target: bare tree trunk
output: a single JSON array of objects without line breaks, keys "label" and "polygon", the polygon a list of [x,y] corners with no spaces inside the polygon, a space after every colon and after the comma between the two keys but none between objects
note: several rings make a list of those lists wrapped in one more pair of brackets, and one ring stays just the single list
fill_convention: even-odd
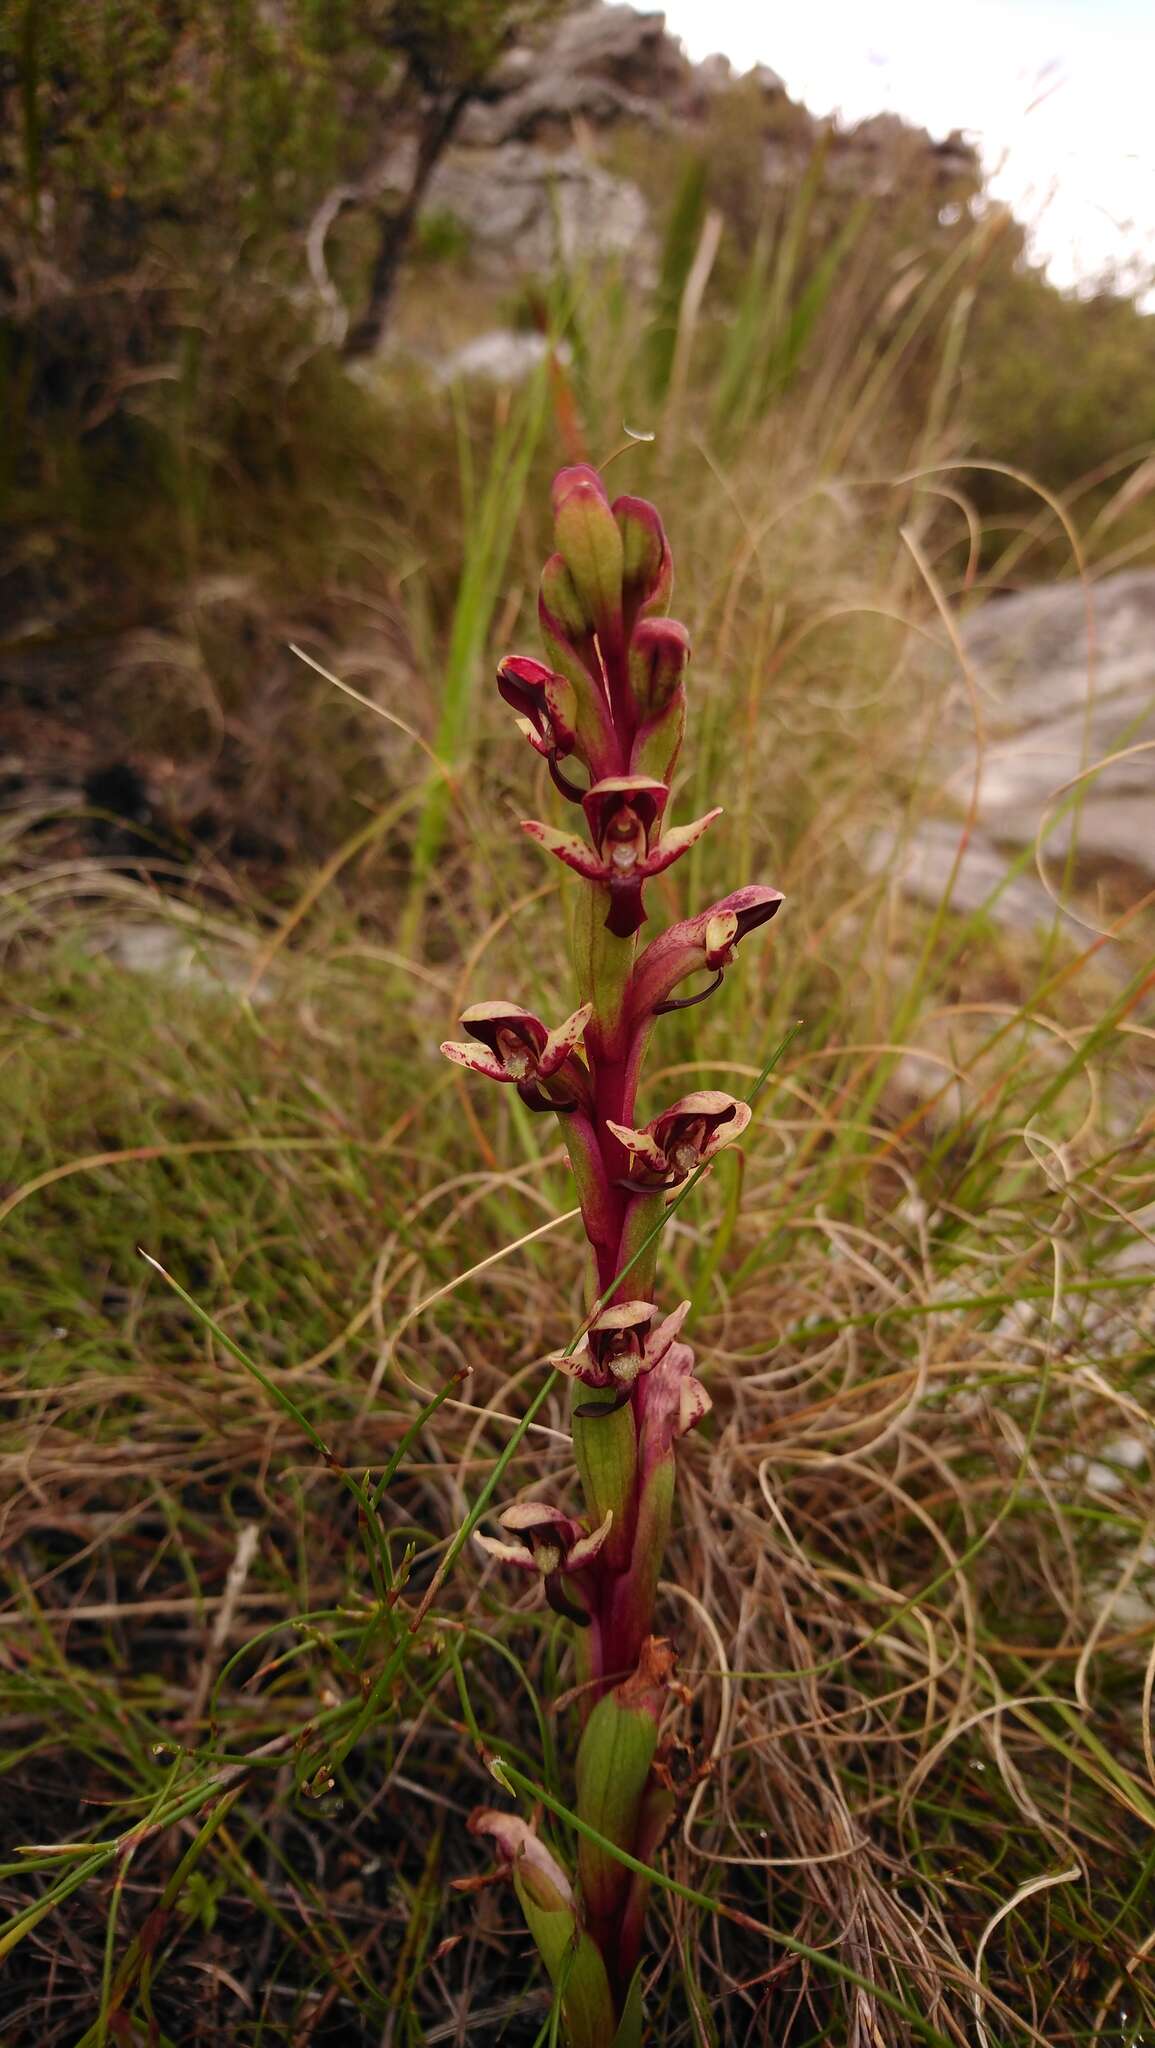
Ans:
[{"label": "bare tree trunk", "polygon": [[399,270],[408,247],[434,169],[447,146],[465,108],[477,89],[473,82],[448,101],[430,108],[423,121],[413,176],[409,190],[396,209],[381,217],[378,244],[371,275],[368,303],[360,318],[350,327],[344,346],[345,357],[359,357],[376,353],[383,341]]}]

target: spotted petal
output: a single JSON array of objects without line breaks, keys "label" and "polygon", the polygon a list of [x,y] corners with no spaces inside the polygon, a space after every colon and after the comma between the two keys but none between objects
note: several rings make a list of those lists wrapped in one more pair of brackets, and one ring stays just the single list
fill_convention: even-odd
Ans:
[{"label": "spotted petal", "polygon": [[539,1058],[538,1072],[541,1079],[547,1079],[559,1069],[575,1050],[593,1013],[593,1004],[584,1004],[550,1034]]},{"label": "spotted petal", "polygon": [[448,1042],[441,1043],[440,1050],[442,1055],[452,1062],[499,1082],[508,1083],[515,1079],[493,1053],[478,1043]]},{"label": "spotted petal", "polygon": [[531,1550],[522,1543],[506,1543],[475,1530],[473,1540],[477,1547],[501,1564],[534,1573],[537,1569]]},{"label": "spotted petal", "polygon": [[642,1163],[658,1174],[664,1174],[668,1168],[666,1156],[661,1147],[649,1133],[631,1128],[606,1119],[606,1127],[614,1135],[635,1161]]},{"label": "spotted petal", "polygon": [[690,824],[671,828],[663,833],[659,841],[644,857],[639,866],[646,875],[654,875],[668,868],[697,842],[722,811],[722,806],[714,809]]},{"label": "spotted petal", "polygon": [[646,1342],[645,1353],[647,1366],[651,1368],[661,1362],[673,1341],[678,1335],[691,1307],[690,1299],[686,1299],[654,1328]]},{"label": "spotted petal", "polygon": [[607,879],[608,872],[606,864],[598,854],[582,840],[575,835],[563,832],[537,821],[522,821],[522,830],[546,850],[552,853],[572,869],[589,880],[602,881]]}]

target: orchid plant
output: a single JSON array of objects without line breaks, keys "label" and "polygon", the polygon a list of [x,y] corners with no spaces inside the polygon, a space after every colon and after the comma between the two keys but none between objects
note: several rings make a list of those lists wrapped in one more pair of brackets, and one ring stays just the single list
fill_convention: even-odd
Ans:
[{"label": "orchid plant", "polygon": [[[553,1028],[514,1002],[484,1001],[462,1014],[467,1038],[441,1047],[449,1060],[517,1091],[530,1110],[556,1115],[571,1162],[592,1257],[592,1310],[579,1341],[550,1361],[570,1377],[573,1452],[584,1495],[584,1518],[536,1498],[516,1501],[499,1516],[501,1535],[475,1539],[502,1567],[539,1577],[546,1602],[573,1627],[583,1727],[577,1754],[575,1811],[583,1829],[575,1869],[568,1870],[532,1824],[512,1813],[482,1809],[470,1826],[494,1843],[555,1986],[570,2048],[631,2048],[641,2039],[640,1959],[648,1881],[613,1851],[650,1865],[675,1812],[673,1758],[659,1731],[676,1680],[673,1646],[654,1632],[654,1602],[673,1509],[677,1444],[712,1405],[681,1332],[689,1302],[664,1313],[654,1299],[657,1225],[686,1180],[747,1128],[750,1106],[716,1090],[693,1091],[639,1124],[636,1103],[645,1053],[657,1019],[703,1000],[719,985],[741,939],[774,916],[783,898],[772,887],[745,886],[641,945],[649,884],[694,845],[719,815],[717,808],[687,825],[670,825],[671,786],[685,730],[688,633],[665,613],[673,581],[670,549],[656,508],[629,495],[610,502],[599,473],[584,465],[561,470],[552,487],[556,546],[543,571],[538,614],[549,664],[516,655],[500,663],[497,687],[560,794],[584,820],[585,835],[529,820],[522,829],[580,879],[572,925],[579,1008]],[[693,993],[675,993],[703,973],[712,978]]]}]

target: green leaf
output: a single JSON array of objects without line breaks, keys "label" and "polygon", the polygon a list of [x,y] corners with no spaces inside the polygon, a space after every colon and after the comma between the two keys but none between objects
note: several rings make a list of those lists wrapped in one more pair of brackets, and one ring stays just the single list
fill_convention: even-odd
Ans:
[{"label": "green leaf", "polygon": [[642,1969],[639,1963],[628,1989],[621,2019],[610,2048],[641,2048],[643,2023],[644,2019],[642,1995]]}]

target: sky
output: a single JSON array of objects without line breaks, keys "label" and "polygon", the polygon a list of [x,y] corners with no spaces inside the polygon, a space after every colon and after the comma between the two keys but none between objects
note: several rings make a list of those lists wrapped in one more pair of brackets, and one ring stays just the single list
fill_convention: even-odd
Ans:
[{"label": "sky", "polygon": [[1155,311],[1155,0],[965,0],[802,0],[663,0],[668,26],[696,60],[721,49],[739,70],[761,60],[781,76],[791,96],[819,115],[836,112],[848,122],[891,110],[941,136],[959,127],[981,150],[991,187],[1031,230],[1032,250],[1058,285],[1088,287],[1107,273],[1129,288],[1146,284],[1143,303]]}]

